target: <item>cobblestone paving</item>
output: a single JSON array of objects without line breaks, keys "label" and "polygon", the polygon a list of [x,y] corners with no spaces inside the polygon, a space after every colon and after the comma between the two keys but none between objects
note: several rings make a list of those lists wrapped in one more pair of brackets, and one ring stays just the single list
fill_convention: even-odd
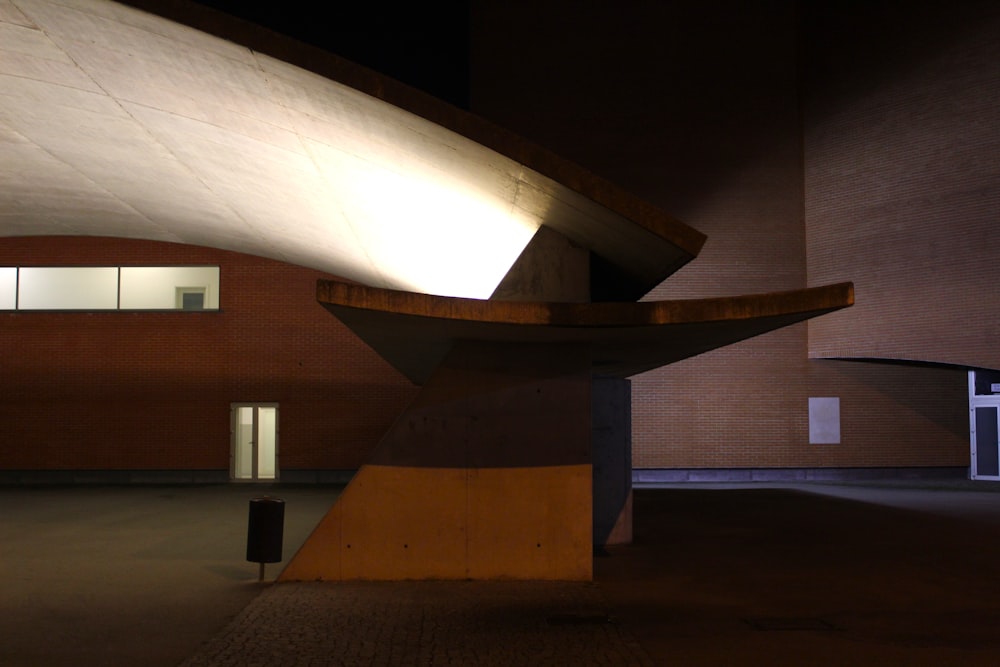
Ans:
[{"label": "cobblestone paving", "polygon": [[571,665],[642,666],[654,664],[611,614],[597,586],[592,584],[553,582],[432,582],[352,583],[294,583],[273,585],[259,595],[231,624],[181,667],[228,666],[254,667],[358,665],[415,666]]}]

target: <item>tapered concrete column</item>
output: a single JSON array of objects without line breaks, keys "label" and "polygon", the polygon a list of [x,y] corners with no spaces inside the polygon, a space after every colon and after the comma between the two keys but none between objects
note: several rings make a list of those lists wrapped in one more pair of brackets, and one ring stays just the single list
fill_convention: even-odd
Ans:
[{"label": "tapered concrete column", "polygon": [[592,576],[591,383],[589,345],[459,342],[380,444],[370,463],[362,467],[340,498],[281,575],[281,580],[420,579],[534,579],[589,580]]},{"label": "tapered concrete column", "polygon": [[594,545],[599,546],[631,543],[633,534],[632,491],[631,424],[631,382],[627,379],[601,376],[594,378],[592,388],[592,432]]},{"label": "tapered concrete column", "polygon": [[[602,376],[594,379],[592,387],[592,440],[594,469],[593,488],[593,533],[595,546],[630,543],[632,538],[631,470],[631,394],[629,380]],[[591,297],[591,257],[588,251],[572,244],[561,234],[543,227],[532,240],[493,295],[493,299],[517,301],[589,302]]]}]

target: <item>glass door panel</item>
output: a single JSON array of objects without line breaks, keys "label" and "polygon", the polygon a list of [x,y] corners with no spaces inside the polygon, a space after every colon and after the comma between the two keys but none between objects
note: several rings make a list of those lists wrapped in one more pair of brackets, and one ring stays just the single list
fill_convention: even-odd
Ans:
[{"label": "glass door panel", "polygon": [[274,479],[276,475],[277,431],[277,409],[272,407],[262,407],[257,409],[258,416],[257,425],[258,432],[257,441],[258,468],[257,479]]},{"label": "glass door panel", "polygon": [[233,453],[233,478],[238,479],[254,479],[253,466],[254,461],[253,452],[254,443],[253,433],[254,429],[253,418],[254,409],[250,407],[240,407],[235,410],[235,419]]},{"label": "glass door panel", "polygon": [[975,430],[974,434],[975,452],[975,477],[1000,477],[1000,428],[998,428],[998,407],[975,407]]}]

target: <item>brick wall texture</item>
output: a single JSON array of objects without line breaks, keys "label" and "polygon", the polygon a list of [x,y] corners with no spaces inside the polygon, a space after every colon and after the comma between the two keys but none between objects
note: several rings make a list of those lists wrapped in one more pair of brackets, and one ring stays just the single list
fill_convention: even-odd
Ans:
[{"label": "brick wall texture", "polygon": [[316,302],[315,280],[332,276],[270,260],[216,250],[167,243],[86,237],[0,239],[0,266],[147,265],[220,265],[221,309],[217,312],[0,312],[0,444],[0,470],[67,469],[134,470],[153,469],[227,470],[230,450],[230,403],[235,402],[278,402],[281,468],[355,469],[416,390]]},{"label": "brick wall texture", "polygon": [[[846,280],[856,281],[858,305],[846,312],[772,333],[633,378],[633,465],[640,468],[967,466],[969,442],[964,369],[944,366],[832,360],[826,357],[879,357],[968,364],[986,357],[949,353],[970,343],[955,312],[974,305],[962,297],[970,262],[984,269],[998,247],[996,239],[956,238],[955,225],[976,216],[978,228],[996,217],[997,39],[951,40],[936,60],[925,60],[927,29],[939,24],[936,14],[956,14],[954,6],[918,4],[922,17],[904,25],[892,21],[894,3],[851,3],[883,17],[875,28],[837,11],[845,3],[705,3],[690,1],[663,3],[473,3],[472,109],[576,161],[668,211],[709,236],[700,256],[649,294],[652,299],[691,298],[773,291]],[[808,444],[808,397],[840,396],[842,441],[838,446]],[[924,332],[899,305],[917,290],[917,276],[944,300],[965,300],[950,313],[922,313],[940,325]],[[888,129],[882,117],[867,115],[880,96],[892,97],[899,113],[893,173],[885,174],[886,157],[874,158]],[[879,41],[887,36],[911,46],[904,64],[854,88],[854,74],[868,72],[886,54]],[[939,158],[926,183],[905,178],[910,153]],[[998,310],[988,306],[975,344],[983,353],[996,340]],[[967,91],[958,116],[948,92],[958,84]],[[871,282],[887,262],[907,273]],[[950,18],[949,31],[967,22],[976,27],[980,17]],[[866,215],[870,206],[885,211],[904,205],[889,218]],[[976,123],[975,138],[955,137],[968,122]],[[949,170],[986,170],[971,181]],[[926,311],[941,307],[925,299],[909,303]],[[912,357],[885,353],[889,348],[918,350]],[[978,293],[981,306],[991,285],[984,282]],[[861,40],[869,58],[854,54]],[[953,213],[935,217],[932,208]]]},{"label": "brick wall texture", "polygon": [[971,367],[1000,368],[1000,313],[996,275],[1000,251],[1000,8],[996,3],[924,3],[894,13],[880,4],[860,3],[849,27],[838,13],[815,8],[811,23],[814,38],[807,47],[804,130],[808,277],[812,285],[848,277],[856,283],[856,307],[810,324],[810,356],[817,357],[916,359]]}]

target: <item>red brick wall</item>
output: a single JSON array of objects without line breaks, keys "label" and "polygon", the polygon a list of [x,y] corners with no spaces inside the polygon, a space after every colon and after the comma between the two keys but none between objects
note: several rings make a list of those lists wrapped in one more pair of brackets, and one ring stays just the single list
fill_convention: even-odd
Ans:
[{"label": "red brick wall", "polygon": [[315,280],[329,275],[265,259],[205,248],[134,240],[80,237],[0,239],[0,266],[208,264],[221,266],[220,312],[0,313],[0,469],[227,469],[230,455],[230,402],[279,402],[281,468],[355,469],[416,390],[315,301]]},{"label": "red brick wall", "polygon": [[[798,288],[807,285],[805,210],[800,72],[800,3],[689,2],[611,4],[559,2],[473,3],[472,109],[578,162],[665,209],[709,236],[701,256],[653,291],[648,298],[697,298]],[[742,467],[946,466],[968,464],[968,435],[963,373],[935,368],[853,364],[840,370],[836,362],[809,361],[808,326],[798,325],[633,378],[633,465],[639,468]],[[841,396],[843,445],[808,444],[808,397]],[[846,269],[815,283],[855,279]]]}]

